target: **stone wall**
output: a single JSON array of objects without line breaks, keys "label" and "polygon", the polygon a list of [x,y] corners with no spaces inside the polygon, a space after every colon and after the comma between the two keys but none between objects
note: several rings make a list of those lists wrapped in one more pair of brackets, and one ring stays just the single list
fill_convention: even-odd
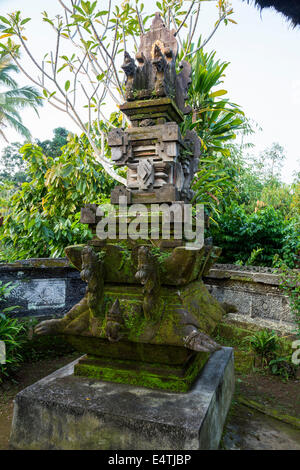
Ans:
[{"label": "stone wall", "polygon": [[211,294],[221,302],[225,302],[229,304],[233,304],[238,310],[234,313],[228,313],[227,319],[251,324],[255,324],[262,327],[266,327],[281,331],[285,333],[289,333],[295,331],[295,325],[289,304],[289,299],[283,293],[279,286],[279,276],[275,274],[271,268],[264,268],[248,266],[248,267],[232,265],[215,264],[205,279],[205,282]]},{"label": "stone wall", "polygon": [[50,317],[58,317],[62,316],[76,303],[83,297],[86,285],[80,278],[79,272],[71,266],[66,258],[54,259],[44,259],[32,259],[6,264],[0,264],[0,282],[5,283],[10,282],[15,286],[11,292],[5,303],[1,302],[0,307],[19,306],[16,310],[16,316],[21,317],[33,316],[45,318]]},{"label": "stone wall", "polygon": [[[66,258],[58,259],[33,259],[7,264],[0,264],[0,279],[1,283],[12,282],[15,286],[7,300],[4,306],[19,305],[15,315],[20,317],[33,316],[46,318],[63,316],[69,309],[83,297],[85,290],[85,284],[80,278],[79,272],[71,266]],[[290,333],[295,328],[287,297],[283,295],[279,287],[279,280],[278,275],[274,274],[270,268],[240,267],[233,265],[224,265],[216,264],[210,271],[209,275],[204,279],[209,290],[219,301],[235,305],[238,312],[228,314],[228,319],[242,322],[253,323],[263,327],[268,327]]]}]

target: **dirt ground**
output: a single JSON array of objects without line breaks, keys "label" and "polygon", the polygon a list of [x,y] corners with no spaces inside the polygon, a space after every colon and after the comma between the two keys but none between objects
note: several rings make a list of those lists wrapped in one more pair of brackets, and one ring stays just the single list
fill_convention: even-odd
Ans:
[{"label": "dirt ground", "polygon": [[276,409],[283,414],[286,414],[300,418],[300,378],[296,380],[290,380],[286,383],[275,376],[254,373],[244,376],[236,376],[236,391],[240,394],[263,405]]},{"label": "dirt ground", "polygon": [[256,372],[246,375],[236,375],[236,386],[235,393],[231,408],[229,412],[224,430],[221,444],[221,448],[227,450],[300,450],[300,430],[291,425],[262,413],[239,402],[240,397],[253,401],[263,406],[267,409],[275,410],[282,415],[288,415],[299,419],[300,415],[300,379],[285,382],[271,375]]},{"label": "dirt ground", "polygon": [[273,418],[241,404],[234,404],[230,411],[220,448],[226,450],[300,450],[300,430],[283,422]]},{"label": "dirt ground", "polygon": [[44,377],[74,360],[79,356],[76,352],[75,354],[61,357],[60,358],[45,360],[33,363],[25,363],[15,376],[13,382],[6,382],[0,386],[0,450],[7,450],[9,447],[9,441],[11,425],[13,413],[13,401],[16,394],[20,391]]},{"label": "dirt ground", "polygon": [[[286,383],[274,376],[252,373],[247,375],[237,375],[235,396],[226,423],[221,444],[221,449],[234,450],[241,450],[245,449],[254,450],[266,449],[273,450],[300,450],[300,430],[239,403],[239,397],[243,397],[275,409],[281,413],[300,418],[300,380],[291,380]],[[19,391],[46,376],[75,359],[78,354],[74,354],[54,359],[24,364],[15,377],[15,382],[7,382],[0,387],[0,450],[8,449],[11,424],[13,412],[13,399]]]}]

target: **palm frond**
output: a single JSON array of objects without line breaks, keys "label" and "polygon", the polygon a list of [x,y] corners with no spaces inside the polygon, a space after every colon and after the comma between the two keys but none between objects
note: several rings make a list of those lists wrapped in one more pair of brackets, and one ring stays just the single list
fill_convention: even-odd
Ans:
[{"label": "palm frond", "polygon": [[0,121],[0,126],[3,127],[3,125],[13,127],[16,131],[27,139],[30,140],[31,136],[30,131],[22,124],[21,120],[17,119],[11,112],[11,114],[7,113],[3,113],[2,118]]},{"label": "palm frond", "polygon": [[[11,126],[19,133],[26,138],[30,140],[30,132],[24,125],[18,110],[27,108],[31,108],[38,114],[37,110],[39,106],[42,106],[43,102],[38,91],[34,88],[30,86],[25,86],[18,88],[16,81],[10,76],[11,73],[19,71],[16,65],[12,63],[10,58],[3,52],[0,56],[0,85],[4,85],[10,89],[0,92],[0,127],[4,127]],[[6,136],[1,129],[0,134],[6,141]]]}]

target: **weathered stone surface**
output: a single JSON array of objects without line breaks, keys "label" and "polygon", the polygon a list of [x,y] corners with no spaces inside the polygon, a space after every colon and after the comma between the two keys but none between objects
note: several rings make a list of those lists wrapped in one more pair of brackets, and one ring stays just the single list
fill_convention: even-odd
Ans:
[{"label": "weathered stone surface", "polygon": [[223,269],[220,264],[218,267],[213,267],[210,271],[209,277],[217,279],[230,279],[236,281],[240,280],[246,282],[256,282],[265,284],[278,286],[280,281],[280,275],[270,272],[257,272],[253,270],[233,269],[228,269],[225,265]]},{"label": "weathered stone surface", "polygon": [[[70,262],[65,258],[58,259],[34,259],[18,261],[6,264],[0,264],[0,281],[5,282],[16,282],[19,287],[13,290],[7,300],[6,306],[17,305],[21,306],[16,311],[17,316],[60,317],[66,313],[71,307],[81,299],[85,291],[85,284],[80,278],[79,272],[70,266]],[[290,332],[296,328],[290,309],[289,300],[278,287],[278,275],[266,272],[257,272],[248,268],[244,271],[236,269],[228,270],[226,265],[218,265],[206,273],[205,283],[211,293],[220,301],[235,305],[238,311],[227,315],[234,320]],[[51,297],[44,297],[43,302],[38,309],[32,309],[27,298],[34,292],[38,291],[41,286],[49,283],[49,287],[56,285],[55,280],[61,285],[65,284],[65,303],[63,307],[58,307],[58,302],[52,303]],[[185,256],[180,250],[174,252],[174,260],[166,258],[165,263],[177,265],[178,283],[182,275],[189,272],[191,266],[188,264],[189,256]],[[81,265],[81,254],[82,246],[77,246],[78,256],[73,255],[73,263],[79,270]],[[257,277],[260,273],[259,282],[253,282]],[[256,299],[250,306],[252,296]],[[167,283],[171,282],[165,277]],[[117,268],[116,272],[120,273]]]},{"label": "weathered stone surface", "polygon": [[[141,126],[141,123],[147,119],[151,119],[152,122],[157,125],[161,124],[157,119],[163,119],[162,124],[173,122],[179,124],[184,121],[184,116],[175,103],[170,97],[166,97],[164,98],[155,98],[147,100],[141,100],[130,102],[126,102],[120,106],[120,110],[135,124],[134,127],[138,129],[141,127],[140,131],[144,130],[149,126],[145,126],[145,121]],[[114,137],[111,142],[118,142]],[[115,143],[114,146],[122,144]],[[149,122],[150,127],[152,127],[151,122]],[[116,136],[114,132],[112,136]]]},{"label": "weathered stone surface", "polygon": [[97,208],[96,204],[87,204],[81,209],[81,213],[80,222],[84,224],[92,224],[96,223],[96,208]]},{"label": "weathered stone surface", "polygon": [[[175,30],[171,30],[166,27],[159,13],[155,13],[153,21],[149,31],[141,35],[141,41],[136,57],[138,66],[128,52],[125,52],[123,68],[126,76],[125,96],[126,102],[120,106],[120,110],[130,119],[132,126],[125,129],[113,129],[108,136],[108,144],[111,149],[111,158],[117,166],[127,166],[127,175],[126,188],[132,192],[132,202],[164,202],[168,203],[178,200],[188,202],[192,200],[194,194],[191,188],[191,182],[197,170],[201,146],[200,140],[195,132],[188,130],[185,141],[181,136],[179,125],[184,119],[184,115],[192,111],[191,107],[185,105],[188,95],[188,89],[191,83],[191,65],[185,61],[180,62],[180,71],[177,75],[175,66],[178,48]],[[170,197],[170,190],[164,194],[158,191],[166,185],[171,186],[175,195]],[[112,201],[116,200],[116,190],[112,195]],[[138,193],[135,201],[134,193]]]},{"label": "weathered stone surface", "polygon": [[157,391],[121,384],[111,384],[72,375],[74,363],[59,370],[19,393],[16,398],[11,438],[11,447],[15,449],[49,449],[122,450],[180,450],[217,449],[221,438],[224,423],[232,398],[234,386],[233,353],[231,348],[223,348],[212,355],[190,392],[181,394]]},{"label": "weathered stone surface", "polygon": [[4,283],[11,282],[14,287],[7,298],[0,305],[2,307],[18,306],[15,311],[15,315],[19,317],[33,316],[42,318],[59,317],[65,314],[71,308],[75,301],[80,299],[85,291],[85,285],[81,280],[79,274],[74,268],[70,266],[70,262],[65,258],[58,259],[34,259],[18,261],[7,264],[0,264],[0,281]]},{"label": "weathered stone surface", "polygon": [[[148,242],[149,251],[157,258],[159,265],[159,272],[162,284],[176,286],[185,285],[201,277],[204,270],[209,269],[210,262],[214,254],[214,249],[207,250],[205,246],[199,250],[187,250],[182,246],[172,246],[171,240],[166,240],[169,244],[169,251],[165,250],[154,249],[152,245]],[[95,250],[102,256],[105,268],[104,273],[105,281],[111,283],[138,284],[136,277],[135,277],[138,266],[138,256],[139,244],[127,244],[126,240],[115,244],[108,243],[99,247],[95,246]],[[76,268],[81,272],[82,266],[81,255],[84,245],[74,245],[66,248],[66,253]]]},{"label": "weathered stone surface", "polygon": [[257,325],[263,328],[268,328],[287,333],[295,331],[296,326],[290,306],[288,297],[284,295],[279,286],[280,279],[277,274],[270,272],[256,272],[249,269],[243,271],[240,269],[222,269],[222,264],[212,268],[206,276],[205,281],[209,291],[218,301],[234,305],[237,311],[228,313],[228,318],[233,320]]}]

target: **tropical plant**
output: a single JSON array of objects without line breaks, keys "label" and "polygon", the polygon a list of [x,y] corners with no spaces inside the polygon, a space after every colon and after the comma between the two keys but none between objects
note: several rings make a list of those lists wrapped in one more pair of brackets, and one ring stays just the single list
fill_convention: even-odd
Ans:
[{"label": "tropical plant", "polygon": [[8,89],[8,90],[0,92],[0,135],[8,142],[3,129],[7,127],[12,127],[19,133],[27,139],[30,139],[30,133],[23,123],[19,111],[25,108],[33,108],[37,113],[37,108],[43,104],[38,92],[33,87],[27,86],[19,88],[16,81],[11,77],[11,73],[19,71],[18,67],[12,63],[12,59],[5,51],[0,54],[0,86]]},{"label": "tropical plant", "polygon": [[[3,341],[5,345],[5,362],[0,364],[0,383],[13,372],[17,369],[22,360],[21,349],[23,342],[22,335],[24,331],[23,325],[16,319],[9,318],[7,314],[18,307],[15,306],[5,308],[1,307],[0,316],[0,341]],[[5,303],[6,299],[15,286],[12,282],[4,283],[0,281],[0,302],[2,306]]]},{"label": "tropical plant", "polygon": [[[230,156],[230,151],[227,145],[228,141],[236,138],[236,132],[242,128],[244,121],[244,113],[236,104],[232,103],[226,98],[218,99],[228,93],[223,89],[214,89],[223,83],[224,72],[230,62],[222,62],[215,58],[216,52],[205,53],[201,48],[192,56],[190,60],[192,67],[192,83],[189,90],[189,102],[193,109],[193,115],[187,117],[184,126],[195,129],[202,141],[202,149],[205,155],[210,155],[218,153],[224,156]],[[200,37],[196,51],[201,42]]]},{"label": "tropical plant", "polygon": [[[234,196],[236,180],[238,173],[228,142],[236,138],[236,132],[243,129],[244,123],[244,114],[238,106],[223,98],[227,91],[223,89],[215,89],[223,82],[224,72],[230,63],[216,60],[216,52],[206,53],[200,48],[201,38],[200,38],[194,54],[188,57],[192,67],[192,81],[189,91],[189,103],[193,109],[193,114],[186,116],[182,128],[183,133],[188,129],[194,129],[200,138],[202,146],[200,164],[193,185],[193,189],[196,194],[194,200],[199,203],[204,203],[209,213],[219,211]],[[190,49],[194,49],[193,43]]]},{"label": "tropical plant", "polygon": [[291,206],[293,199],[292,189],[291,185],[286,184],[274,179],[268,184],[264,186],[259,197],[260,200],[264,202],[265,205],[271,206],[280,211],[284,217],[289,217],[290,215]]},{"label": "tropical plant", "polygon": [[48,156],[53,158],[58,157],[62,154],[62,148],[67,144],[68,140],[69,131],[62,127],[58,127],[53,130],[54,135],[53,139],[48,139],[44,141],[36,140],[36,144],[42,149],[44,155]]},{"label": "tropical plant", "polygon": [[26,163],[23,159],[19,149],[24,145],[19,142],[14,142],[4,148],[2,152],[1,159],[1,164],[0,181],[3,183],[13,183],[13,186],[17,186],[21,183],[27,181],[28,176],[26,173]]},{"label": "tropical plant", "polygon": [[260,356],[261,360],[261,366],[266,365],[271,359],[279,348],[279,344],[278,337],[273,330],[271,333],[270,331],[265,329],[266,330],[261,330],[250,335],[245,337],[243,341],[247,342],[253,352]]},{"label": "tropical plant", "polygon": [[277,182],[280,178],[280,175],[284,160],[285,160],[285,151],[283,147],[277,142],[273,142],[270,148],[266,148],[263,152],[260,153],[258,157],[254,159],[254,163],[256,167],[259,171],[262,179],[266,183],[272,184],[273,181]]},{"label": "tropical plant", "polygon": [[2,313],[0,313],[0,341],[4,341],[6,352],[5,364],[0,364],[0,383],[19,367],[19,365],[22,361],[22,357],[21,350],[23,342],[22,335],[24,329],[22,323],[16,319],[8,318]]}]

